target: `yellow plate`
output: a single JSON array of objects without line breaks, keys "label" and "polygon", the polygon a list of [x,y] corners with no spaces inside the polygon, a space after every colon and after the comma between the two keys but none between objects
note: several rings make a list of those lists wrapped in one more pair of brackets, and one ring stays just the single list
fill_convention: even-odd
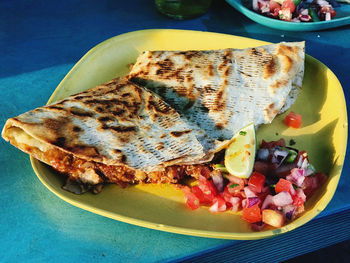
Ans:
[{"label": "yellow plate", "polygon": [[[87,193],[83,195],[75,195],[61,189],[63,182],[62,177],[47,166],[32,158],[31,162],[35,172],[43,184],[56,195],[69,203],[81,208],[110,218],[144,227],[165,231],[189,235],[217,238],[236,239],[259,239],[287,232],[306,223],[322,211],[330,201],[337,187],[343,165],[347,141],[347,119],[346,106],[342,88],[334,74],[325,65],[307,55],[305,65],[306,69],[303,88],[301,94],[291,109],[303,115],[303,127],[299,129],[287,128],[283,123],[284,114],[276,118],[271,125],[260,126],[257,135],[258,143],[263,138],[267,140],[273,140],[282,137],[288,142],[291,138],[296,141],[296,148],[308,150],[311,161],[317,169],[330,175],[327,183],[306,203],[306,212],[296,220],[279,229],[270,229],[260,232],[253,232],[247,223],[242,220],[239,215],[228,212],[217,214],[211,214],[206,207],[193,211],[189,210],[185,205],[182,192],[169,185],[158,185],[134,186],[123,189],[116,185],[109,185],[98,195]],[[128,65],[134,63],[139,53],[145,50],[181,50],[196,49],[241,48],[259,46],[267,43],[262,41],[229,35],[194,31],[170,30],[143,30],[120,35],[103,42],[92,49],[77,63],[62,81],[48,102],[52,102],[70,95],[87,89],[116,77],[124,75],[129,72]]]}]

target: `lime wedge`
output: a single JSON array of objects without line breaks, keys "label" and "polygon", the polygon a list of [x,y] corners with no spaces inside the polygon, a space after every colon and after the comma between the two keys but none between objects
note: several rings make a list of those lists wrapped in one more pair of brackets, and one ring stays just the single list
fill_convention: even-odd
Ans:
[{"label": "lime wedge", "polygon": [[235,134],[231,140],[231,142],[225,152],[225,166],[229,173],[237,177],[244,178],[249,178],[252,172],[254,164],[256,148],[256,141],[254,124],[252,123],[245,127]]}]

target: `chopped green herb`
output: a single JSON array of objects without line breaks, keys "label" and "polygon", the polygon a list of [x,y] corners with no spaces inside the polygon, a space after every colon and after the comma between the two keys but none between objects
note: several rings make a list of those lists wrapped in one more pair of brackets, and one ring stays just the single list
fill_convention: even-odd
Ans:
[{"label": "chopped green herb", "polygon": [[316,22],[320,21],[320,20],[316,12],[313,8],[310,7],[308,10],[308,12],[314,22]]},{"label": "chopped green herb", "polygon": [[293,183],[293,188],[296,190],[299,188],[294,184]]},{"label": "chopped green herb", "polygon": [[293,0],[294,5],[296,6],[300,4],[301,2],[301,0]]},{"label": "chopped green herb", "polygon": [[239,134],[244,136],[248,133],[246,131],[240,131]]},{"label": "chopped green herb", "polygon": [[276,184],[271,184],[270,187],[275,188]]},{"label": "chopped green herb", "polygon": [[234,188],[240,185],[237,184],[232,184],[228,187],[233,188]]},{"label": "chopped green herb", "polygon": [[296,160],[297,156],[297,152],[293,150],[289,149],[288,150],[288,155],[286,159],[285,160],[286,163],[292,163]]}]

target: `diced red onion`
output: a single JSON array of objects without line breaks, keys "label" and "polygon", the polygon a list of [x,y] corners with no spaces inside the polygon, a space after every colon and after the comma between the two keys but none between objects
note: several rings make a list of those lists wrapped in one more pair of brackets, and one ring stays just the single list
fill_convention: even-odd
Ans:
[{"label": "diced red onion", "polygon": [[278,163],[276,164],[280,165],[288,155],[288,152],[283,150],[276,149],[273,154],[271,162],[274,163]]},{"label": "diced red onion", "polygon": [[262,210],[268,208],[272,202],[273,198],[273,197],[272,195],[268,195],[266,196],[261,208]]},{"label": "diced red onion", "polygon": [[214,213],[226,211],[226,204],[223,204],[223,205],[219,207],[219,201],[216,201],[209,209],[209,211],[214,212]]},{"label": "diced red onion", "polygon": [[293,185],[290,185],[290,190],[289,191],[291,195],[295,195],[296,193],[295,189],[294,189]]},{"label": "diced red onion", "polygon": [[248,187],[250,186],[246,186],[244,189],[244,192],[247,198],[253,197],[257,197],[257,195]]},{"label": "diced red onion", "polygon": [[259,202],[259,198],[257,197],[251,197],[247,199],[249,200],[248,201],[247,206],[248,208],[258,203]]},{"label": "diced red onion", "polygon": [[238,197],[231,197],[229,201],[229,204],[230,202],[232,206],[231,210],[234,212],[237,212],[238,211],[240,207],[241,199]]},{"label": "diced red onion", "polygon": [[309,176],[313,174],[315,172],[311,169],[307,168],[305,171],[304,175],[307,176]]},{"label": "diced red onion", "polygon": [[307,158],[304,158],[302,165],[301,164],[301,169],[305,169],[309,166],[309,162],[308,162]]},{"label": "diced red onion", "polygon": [[288,205],[283,207],[283,211],[285,215],[288,220],[291,220],[293,216],[293,214],[296,208],[294,208],[296,207],[292,205]]},{"label": "diced red onion", "polygon": [[248,199],[243,199],[242,202],[242,207],[245,208],[246,208],[248,203]]},{"label": "diced red onion", "polygon": [[304,169],[308,167],[309,163],[307,159],[307,158],[302,155],[301,155],[298,160],[297,165],[299,168]]},{"label": "diced red onion", "polygon": [[300,11],[300,13],[303,17],[303,15],[308,15],[308,9],[304,9]]},{"label": "diced red onion", "polygon": [[[259,0],[258,1],[259,4],[260,2],[260,10],[262,13],[266,13],[270,12],[269,1]],[[258,8],[259,10],[259,6],[258,4]]]},{"label": "diced red onion", "polygon": [[289,177],[285,179],[289,180],[292,179],[291,181],[297,185],[299,187],[301,187],[303,183],[305,178],[304,174],[304,170],[302,169],[295,168],[291,170],[291,172],[290,176],[286,176]]},{"label": "diced red onion", "polygon": [[310,19],[311,19],[309,15],[301,15],[300,18],[301,21],[306,22],[310,21]]},{"label": "diced red onion", "polygon": [[277,195],[273,196],[273,200],[272,201],[274,205],[282,207],[286,205],[289,205],[293,203],[293,200],[291,196],[288,192],[283,191],[283,192],[278,193]]},{"label": "diced red onion", "polygon": [[252,0],[252,6],[254,11],[258,11],[259,7],[258,6],[258,0]]},{"label": "diced red onion", "polygon": [[213,212],[215,212],[213,213],[218,212],[219,208],[218,207],[218,201],[216,201],[209,209],[209,211]]},{"label": "diced red onion", "polygon": [[331,20],[331,16],[330,12],[327,12],[325,15],[325,21],[327,21]]},{"label": "diced red onion", "polygon": [[[213,180],[213,182],[216,188],[219,192],[223,192],[224,188],[224,181],[223,177],[220,172],[218,170],[214,170],[211,174],[211,176]],[[214,171],[218,171],[219,172],[214,173]]]}]

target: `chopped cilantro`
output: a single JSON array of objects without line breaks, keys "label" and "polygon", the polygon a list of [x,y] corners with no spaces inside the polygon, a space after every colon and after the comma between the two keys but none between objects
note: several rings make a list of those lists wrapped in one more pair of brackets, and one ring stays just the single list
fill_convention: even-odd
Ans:
[{"label": "chopped cilantro", "polygon": [[246,131],[240,131],[239,134],[244,136],[248,133]]},{"label": "chopped cilantro", "polygon": [[232,184],[228,187],[233,188],[234,188],[240,185],[237,184]]}]

